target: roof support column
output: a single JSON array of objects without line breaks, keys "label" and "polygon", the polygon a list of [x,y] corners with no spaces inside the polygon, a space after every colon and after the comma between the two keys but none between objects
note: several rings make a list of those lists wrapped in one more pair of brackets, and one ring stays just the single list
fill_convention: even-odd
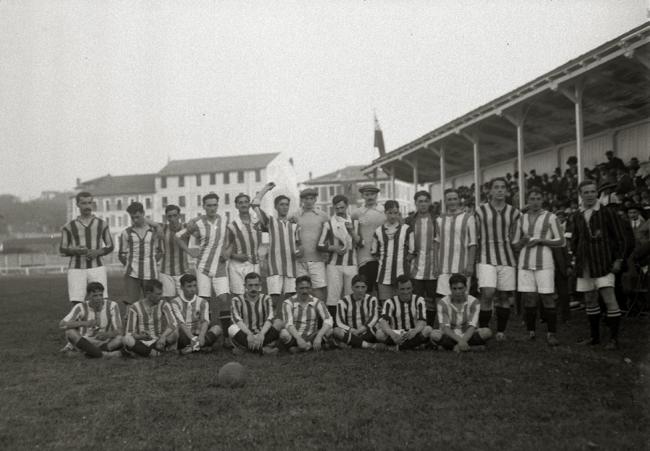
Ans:
[{"label": "roof support column", "polygon": [[478,208],[481,201],[481,189],[482,179],[480,171],[479,146],[479,133],[460,131],[458,133],[463,136],[470,141],[473,145],[474,176],[474,183],[475,187],[474,191],[475,199],[475,209]]},{"label": "roof support column", "polygon": [[411,167],[413,172],[413,181],[414,193],[417,192],[418,188],[419,180],[418,181],[419,175],[419,171],[417,163],[404,158],[402,161],[404,161],[407,165]]},{"label": "roof support column", "polygon": [[519,204],[518,206],[521,211],[524,208],[526,196],[525,190],[524,161],[524,149],[525,145],[524,140],[524,133],[523,129],[526,116],[528,110],[520,106],[517,110],[510,113],[502,113],[502,116],[510,122],[516,127],[517,135],[517,171],[519,175],[518,180],[519,200]]},{"label": "roof support column", "polygon": [[441,189],[440,187],[441,205],[441,211],[443,214],[446,210],[445,201],[445,194],[444,196],[445,190],[446,178],[445,155],[445,150],[442,144],[439,149],[440,159],[440,183]]},{"label": "roof support column", "polygon": [[576,128],[576,150],[578,183],[582,182],[584,177],[583,160],[583,145],[584,141],[583,118],[583,101],[584,79],[580,79],[572,86],[572,90],[561,86],[559,89],[562,94],[574,103]]}]

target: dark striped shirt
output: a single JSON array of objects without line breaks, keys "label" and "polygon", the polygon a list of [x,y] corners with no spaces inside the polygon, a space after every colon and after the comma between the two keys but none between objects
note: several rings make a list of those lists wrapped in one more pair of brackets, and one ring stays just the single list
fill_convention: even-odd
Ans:
[{"label": "dark striped shirt", "polygon": [[[187,254],[180,248],[176,242],[175,238],[177,231],[172,231],[168,223],[162,226],[162,237],[163,257],[161,261],[160,270],[161,273],[172,276],[179,276],[185,274],[188,268]],[[184,226],[183,224],[179,230],[183,230]],[[187,241],[187,237],[183,239]]]},{"label": "dark striped shirt", "polygon": [[480,252],[479,263],[497,266],[507,266],[516,267],[516,262],[514,252],[511,244],[518,230],[518,223],[520,215],[520,211],[507,203],[501,211],[497,210],[489,203],[485,203],[480,205],[476,212],[477,222],[477,226],[479,233]]},{"label": "dark striped shirt", "polygon": [[407,255],[415,253],[414,236],[410,227],[405,224],[400,224],[394,232],[390,232],[384,224],[376,230],[373,240],[372,247],[372,255],[379,255],[379,267],[377,279],[377,283],[388,285],[394,284],[397,277],[404,274],[409,274]]},{"label": "dark striped shirt", "polygon": [[271,296],[264,294],[260,294],[257,299],[253,302],[249,300],[244,296],[236,296],[231,299],[231,318],[233,323],[243,322],[249,330],[256,333],[261,331],[266,321],[273,322],[274,316],[273,302]]},{"label": "dark striped shirt", "polygon": [[415,328],[418,321],[426,321],[426,309],[425,302],[423,298],[413,294],[410,301],[404,302],[400,300],[399,296],[395,296],[386,300],[383,305],[382,318],[387,321],[392,329],[399,330],[407,330]]},{"label": "dark striped shirt", "polygon": [[[345,247],[346,252],[342,255],[340,255],[336,252],[330,252],[328,264],[338,266],[357,266],[357,254],[356,247],[349,233],[345,230],[348,237],[348,244],[342,242],[340,238],[335,236],[333,231],[337,227],[336,220],[337,219],[331,218],[323,224],[323,229],[318,244],[318,249],[325,252],[328,246],[332,246],[337,242],[341,247]],[[358,235],[359,231],[359,223],[356,219],[351,221],[354,232]]]},{"label": "dark striped shirt", "polygon": [[157,278],[157,267],[155,257],[156,250],[158,245],[158,237],[154,229],[149,226],[145,231],[144,235],[141,237],[133,227],[126,228],[121,234],[120,239],[119,254],[126,256],[127,261],[125,274],[136,279],[149,280]]},{"label": "dark striped shirt", "polygon": [[342,299],[338,301],[337,308],[337,327],[347,331],[351,328],[356,329],[365,326],[369,329],[374,328],[379,318],[378,306],[378,302],[376,297],[366,294],[361,302],[356,300],[350,295],[346,296]]},{"label": "dark striped shirt", "polygon": [[[97,250],[106,248],[106,253],[110,253],[113,249],[114,245],[107,222],[95,216],[93,216],[88,225],[84,225],[78,217],[68,223],[62,228],[60,249],[65,249],[71,247],[85,246],[89,250]],[[102,266],[102,261],[100,256],[93,259],[88,259],[83,255],[75,255],[70,257],[69,268],[78,269],[87,269]]]}]

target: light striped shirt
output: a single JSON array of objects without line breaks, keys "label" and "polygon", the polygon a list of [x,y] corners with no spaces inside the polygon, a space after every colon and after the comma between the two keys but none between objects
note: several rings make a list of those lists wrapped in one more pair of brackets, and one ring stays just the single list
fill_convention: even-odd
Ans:
[{"label": "light striped shirt", "polygon": [[99,333],[110,332],[123,329],[118,304],[105,298],[100,308],[96,311],[91,307],[89,302],[85,301],[74,305],[70,312],[62,319],[67,322],[74,321],[88,321],[95,320],[98,324],[94,327],[89,327],[83,326],[79,328],[80,335],[87,337],[93,337]]},{"label": "light striped shirt", "polygon": [[441,326],[447,326],[453,330],[456,334],[461,335],[465,333],[469,327],[477,328],[480,309],[480,301],[471,295],[467,295],[465,301],[459,306],[455,305],[451,300],[449,295],[442,298],[437,304],[437,313],[438,321]]},{"label": "light striped shirt", "polygon": [[324,324],[333,325],[333,320],[324,303],[318,299],[311,296],[309,302],[302,302],[298,300],[298,295],[294,295],[283,302],[282,310],[283,314],[283,319],[287,328],[292,325],[295,327],[299,335],[305,339],[309,338],[318,332],[318,318],[321,318]]},{"label": "light striped shirt", "polygon": [[[550,240],[560,246],[564,241],[557,218],[553,213],[542,210],[533,218],[530,213],[523,214],[520,220],[520,234],[525,234],[531,239],[539,239]],[[520,250],[518,265],[519,269],[533,270],[554,269],[554,261],[551,247],[539,244],[532,247],[524,247]]]},{"label": "light striped shirt", "polygon": [[422,215],[418,214],[413,218],[414,236],[414,243],[416,255],[413,264],[411,275],[413,279],[420,280],[429,280],[436,279],[438,275],[438,244],[435,240],[435,235],[437,235],[437,224],[429,213]]},{"label": "light striped shirt", "polygon": [[188,326],[193,333],[198,335],[200,328],[200,322],[210,322],[209,306],[208,301],[196,295],[190,300],[186,299],[182,293],[171,301],[171,307],[177,324]]},{"label": "light striped shirt", "polygon": [[477,222],[478,221],[477,227],[480,234],[479,240],[480,244],[480,255],[479,259],[480,263],[497,266],[508,266],[515,267],[516,263],[514,252],[511,243],[516,240],[516,235],[518,232],[518,223],[520,216],[519,210],[508,204],[500,211],[496,210],[490,203],[482,203],[476,211]]},{"label": "light striped shirt", "polygon": [[457,214],[446,214],[437,218],[438,228],[439,253],[440,271],[441,274],[451,274],[464,272],[469,264],[473,265],[475,263],[468,261],[469,246],[476,246],[477,242],[476,223],[474,215],[463,212]]},{"label": "light striped shirt", "polygon": [[[332,246],[336,243],[345,248],[346,252],[341,256],[336,252],[330,252],[328,264],[338,266],[357,266],[357,250],[352,238],[347,230],[342,224],[338,224],[338,220],[333,217],[323,224],[323,228],[318,245],[319,249],[326,251],[328,246]],[[347,243],[342,241],[339,237],[335,236],[333,230],[338,230],[347,236]],[[357,235],[359,232],[359,224],[357,220],[351,221],[353,229]]]},{"label": "light striped shirt", "polygon": [[297,243],[299,239],[299,230],[298,225],[286,219],[277,219],[273,216],[269,216],[262,210],[258,208],[261,218],[260,225],[263,231],[269,232],[269,250],[268,254],[269,268],[269,276],[279,275],[292,278],[296,277],[296,257]]},{"label": "light striped shirt", "polygon": [[172,311],[171,305],[167,302],[162,300],[155,305],[147,306],[144,300],[140,300],[128,307],[127,318],[126,334],[137,335],[146,335],[151,339],[158,339],[167,327],[176,328],[176,320]]},{"label": "light striped shirt", "polygon": [[372,255],[378,255],[379,265],[377,280],[379,284],[392,285],[398,276],[409,273],[408,268],[407,255],[415,253],[415,247],[413,233],[407,224],[398,224],[396,229],[388,229],[385,224],[376,229],[373,239],[372,250]]},{"label": "light striped shirt", "polygon": [[261,331],[266,321],[273,323],[274,317],[273,301],[270,295],[264,294],[259,294],[258,298],[252,301],[243,296],[236,296],[231,299],[231,318],[233,323],[243,322],[249,330],[255,333]]},{"label": "light striped shirt", "polygon": [[215,221],[211,222],[205,214],[198,218],[189,222],[184,230],[179,231],[175,236],[185,239],[191,235],[198,239],[199,243],[199,254],[197,258],[197,271],[201,272],[209,277],[226,277],[226,264],[220,261],[221,252],[224,245],[226,234],[222,222],[221,216],[217,215]]},{"label": "light striped shirt", "polygon": [[178,245],[175,239],[176,234],[180,231],[186,226],[182,225],[179,231],[172,231],[169,224],[164,224],[162,227],[162,245],[164,254],[161,261],[160,270],[161,273],[171,276],[179,276],[185,274],[188,269],[188,264],[187,255]]},{"label": "light striped shirt", "polygon": [[252,222],[244,223],[238,215],[227,227],[228,233],[228,241],[233,247],[232,252],[236,254],[242,254],[247,256],[250,263],[254,264],[258,264],[259,262],[258,250],[261,239],[261,231],[256,228]]},{"label": "light striped shirt", "polygon": [[122,233],[120,237],[119,254],[126,256],[127,261],[125,274],[130,277],[143,280],[149,280],[158,278],[158,273],[155,256],[156,250],[159,244],[157,235],[155,231],[152,227],[148,226],[145,231],[144,235],[140,236],[136,230],[132,227],[127,227]]},{"label": "light striped shirt", "polygon": [[347,331],[351,328],[358,329],[365,325],[369,330],[375,327],[379,317],[378,301],[376,297],[366,294],[362,300],[357,300],[351,295],[346,296],[342,299],[338,301],[337,308],[337,327]]},{"label": "light striped shirt", "polygon": [[[88,225],[84,225],[79,217],[69,222],[62,228],[60,248],[64,248],[84,246],[89,250],[98,250],[105,247],[110,248],[109,252],[113,250],[113,240],[107,222],[93,215]],[[100,256],[93,259],[87,259],[85,255],[75,255],[70,257],[69,268],[76,269],[86,269],[102,266],[102,261]]]},{"label": "light striped shirt", "polygon": [[382,318],[389,322],[391,329],[398,330],[407,330],[415,328],[418,321],[426,321],[426,306],[424,298],[417,296],[414,293],[409,301],[404,302],[397,296],[387,299],[384,303],[382,313]]}]

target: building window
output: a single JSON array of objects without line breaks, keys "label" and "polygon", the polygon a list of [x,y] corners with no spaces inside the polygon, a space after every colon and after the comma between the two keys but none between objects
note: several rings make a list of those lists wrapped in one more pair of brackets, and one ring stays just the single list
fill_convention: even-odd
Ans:
[{"label": "building window", "polygon": [[110,219],[110,225],[111,227],[115,227],[116,226],[115,221],[115,216],[111,216]]},{"label": "building window", "polygon": [[344,187],[341,185],[337,185],[336,188],[336,194],[344,194]]},{"label": "building window", "polygon": [[197,206],[202,206],[202,199],[201,195],[197,195]]},{"label": "building window", "polygon": [[229,205],[230,201],[230,197],[229,193],[225,193],[225,201],[224,201],[226,205]]},{"label": "building window", "polygon": [[167,188],[167,178],[166,176],[162,176],[161,179],[161,188]]},{"label": "building window", "polygon": [[229,223],[230,221],[230,213],[231,212],[227,211],[225,213],[226,218],[226,222]]},{"label": "building window", "polygon": [[118,199],[116,203],[116,208],[118,211],[122,210],[122,199]]},{"label": "building window", "polygon": [[178,187],[184,187],[185,185],[185,177],[182,175],[178,177]]},{"label": "building window", "polygon": [[196,187],[201,186],[202,182],[200,173],[199,175],[198,173],[196,176]]},{"label": "building window", "polygon": [[117,225],[118,227],[122,227],[123,223],[122,218],[123,217],[119,216],[117,218]]},{"label": "building window", "polygon": [[108,199],[106,199],[104,205],[105,203],[105,211],[110,211],[110,200]]},{"label": "building window", "polygon": [[162,199],[162,206],[165,207],[168,205],[168,198],[165,196],[163,196]]},{"label": "building window", "polygon": [[329,186],[329,194],[332,198],[335,194],[335,186]]},{"label": "building window", "polygon": [[211,172],[209,181],[210,185],[215,185],[216,183],[216,173],[212,173]]},{"label": "building window", "polygon": [[186,201],[185,196],[179,196],[179,207],[185,207],[186,205]]},{"label": "building window", "polygon": [[244,182],[244,171],[238,171],[237,176],[237,180],[239,184],[245,183]]},{"label": "building window", "polygon": [[133,204],[136,200],[135,198],[129,198],[129,205]]},{"label": "building window", "polygon": [[152,207],[152,203],[151,198],[147,198],[149,197],[145,198],[145,208],[147,209],[151,209]]},{"label": "building window", "polygon": [[225,184],[229,184],[230,182],[229,172],[224,172],[223,175],[223,183]]},{"label": "building window", "polygon": [[329,215],[332,216],[334,215],[334,210],[333,206],[329,206]]},{"label": "building window", "polygon": [[97,202],[95,201],[92,202],[92,207],[94,211],[97,211]]},{"label": "building window", "polygon": [[261,171],[262,170],[259,169],[255,170],[255,182],[261,182]]},{"label": "building window", "polygon": [[321,200],[326,202],[328,199],[328,194],[327,187],[323,187],[325,186],[321,187],[320,188],[320,198]]}]

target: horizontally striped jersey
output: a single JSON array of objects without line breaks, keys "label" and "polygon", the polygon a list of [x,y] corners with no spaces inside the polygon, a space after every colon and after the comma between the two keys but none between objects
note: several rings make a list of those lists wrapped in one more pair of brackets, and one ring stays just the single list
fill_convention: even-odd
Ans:
[{"label": "horizontally striped jersey", "polygon": [[[114,246],[112,237],[109,228],[108,222],[93,215],[88,225],[84,224],[79,217],[67,223],[61,230],[61,241],[60,246],[63,250],[64,248],[84,246],[89,250],[97,250],[105,248],[109,248],[108,252],[112,251]],[[100,256],[92,259],[88,259],[83,255],[75,255],[70,257],[69,268],[76,269],[86,269],[102,266],[102,261]]]},{"label": "horizontally striped jersey", "polygon": [[461,335],[465,333],[469,327],[478,327],[478,320],[480,309],[480,301],[471,295],[467,295],[465,301],[459,306],[453,303],[449,295],[442,298],[437,304],[437,315],[440,326],[449,326],[456,334]]},{"label": "horizontally striped jersey", "polygon": [[407,330],[415,328],[418,321],[426,321],[426,306],[424,298],[413,294],[409,300],[404,302],[397,296],[387,299],[384,303],[381,317],[387,321],[392,329],[397,330]]},{"label": "horizontally striped jersey", "polygon": [[379,265],[377,280],[378,283],[388,285],[394,284],[397,277],[404,274],[409,274],[407,255],[414,254],[415,250],[414,237],[411,229],[405,224],[398,224],[395,229],[390,229],[385,224],[376,229],[373,239],[372,246],[372,255],[378,255]]},{"label": "horizontally striped jersey", "polygon": [[234,325],[242,321],[249,330],[255,333],[261,331],[266,321],[273,323],[274,317],[273,301],[270,295],[260,293],[257,299],[253,300],[247,299],[245,295],[239,296],[234,296],[231,301],[231,318]]},{"label": "horizontally striped jersey", "polygon": [[460,211],[458,214],[446,214],[437,218],[438,230],[438,235],[436,238],[439,243],[439,266],[441,274],[451,274],[464,272],[468,265],[472,265],[476,262],[468,261],[469,246],[477,246],[477,238],[476,223],[474,215]]},{"label": "horizontally striped jersey", "polygon": [[232,253],[237,254],[245,254],[248,258],[248,262],[255,264],[259,263],[258,247],[261,241],[261,236],[262,232],[250,221],[245,224],[238,215],[233,221],[229,223],[227,227],[228,233],[228,241],[232,247]]},{"label": "horizontally striped jersey", "polygon": [[358,329],[365,325],[369,330],[375,327],[379,317],[379,312],[378,301],[376,297],[366,294],[362,300],[356,300],[353,295],[349,295],[338,301],[337,308],[337,327],[346,331],[351,328]]},{"label": "horizontally striped jersey", "polygon": [[200,323],[205,321],[209,323],[210,320],[209,305],[207,300],[196,295],[190,300],[186,299],[182,293],[171,301],[170,300],[171,307],[177,324],[189,327],[193,334],[198,334],[200,330]]},{"label": "horizontally striped jersey", "polygon": [[351,220],[343,221],[337,217],[333,216],[328,221],[323,224],[323,229],[318,244],[318,248],[324,250],[329,246],[337,244],[345,250],[344,254],[340,255],[336,252],[329,252],[328,264],[338,266],[357,266],[357,249],[352,237],[346,228],[345,223],[348,222],[358,236],[359,230],[359,222],[356,220]]},{"label": "horizontally striped jersey", "polygon": [[142,237],[132,226],[126,228],[120,236],[119,245],[119,254],[126,257],[126,265],[125,274],[130,277],[143,280],[149,280],[158,278],[158,272],[155,255],[159,245],[158,236],[154,228],[148,225]]},{"label": "horizontally striped jersey", "polygon": [[497,210],[489,203],[482,203],[476,211],[477,223],[477,227],[479,231],[480,252],[479,263],[497,266],[516,266],[515,256],[511,243],[515,240],[520,216],[520,211],[507,203],[502,210]]},{"label": "horizontally striped jersey", "polygon": [[[564,238],[560,230],[558,219],[553,213],[543,210],[541,210],[537,215],[533,216],[529,213],[522,214],[520,221],[520,230],[519,235],[527,236],[531,239],[539,239],[550,240],[560,246],[564,243]],[[539,244],[532,247],[528,247],[524,246],[520,251],[518,263],[518,268],[531,270],[554,269],[554,261],[551,247]]]},{"label": "horizontally striped jersey", "polygon": [[177,325],[170,303],[162,300],[155,305],[147,305],[144,300],[140,300],[129,306],[127,313],[127,317],[126,334],[137,335],[146,335],[151,339],[158,339],[168,327],[175,328]]},{"label": "horizontally striped jersey", "polygon": [[268,253],[269,271],[269,276],[279,275],[292,278],[296,277],[296,259],[297,243],[299,239],[299,229],[298,225],[286,219],[278,219],[272,216],[267,215],[263,210],[257,209],[261,216],[260,227],[269,233],[269,249]]},{"label": "horizontally striped jersey", "polygon": [[217,215],[214,221],[210,221],[205,214],[194,220],[189,221],[185,229],[178,232],[175,236],[185,239],[191,235],[197,238],[199,242],[199,253],[196,267],[198,271],[210,277],[226,277],[226,264],[220,261],[221,254],[226,235],[221,216]]},{"label": "horizontally striped jersey", "polygon": [[118,304],[107,299],[104,299],[100,308],[96,311],[91,307],[88,301],[81,302],[74,305],[71,310],[63,319],[65,321],[86,321],[95,320],[98,324],[94,327],[83,326],[79,328],[80,335],[88,337],[94,337],[97,333],[110,332],[122,329],[122,323]]},{"label": "horizontally striped jersey", "polygon": [[333,320],[324,303],[318,299],[311,296],[309,302],[302,302],[298,300],[298,295],[294,295],[283,302],[282,310],[285,327],[294,326],[299,334],[306,339],[318,332],[318,319],[320,318],[324,324],[333,325]]},{"label": "horizontally striped jersey", "polygon": [[183,230],[184,225],[177,231],[172,230],[169,224],[164,224],[162,227],[162,244],[163,256],[160,263],[160,272],[167,275],[174,276],[180,276],[184,274],[188,271],[188,261],[187,254],[180,248],[175,239],[177,233]]},{"label": "horizontally striped jersey", "polygon": [[437,278],[438,274],[438,245],[435,239],[437,232],[437,224],[431,214],[416,214],[412,219],[412,225],[414,240],[415,251],[416,255],[413,261],[413,265],[411,273],[412,278],[418,280],[431,280]]}]

